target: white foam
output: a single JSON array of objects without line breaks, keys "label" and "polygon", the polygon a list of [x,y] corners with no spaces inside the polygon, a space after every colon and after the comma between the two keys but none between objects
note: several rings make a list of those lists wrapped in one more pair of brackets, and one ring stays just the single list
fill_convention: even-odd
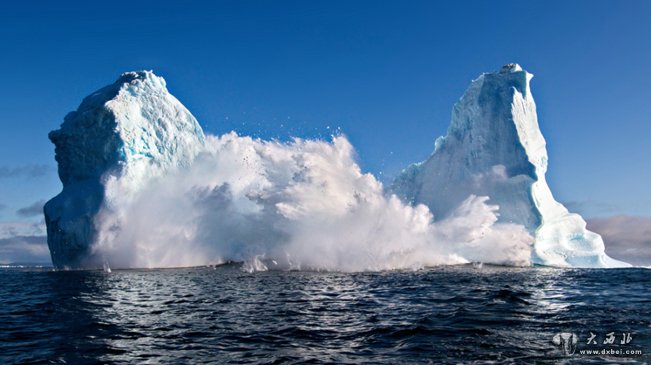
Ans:
[{"label": "white foam", "polygon": [[497,223],[497,207],[486,204],[487,197],[469,196],[448,219],[432,224],[432,215],[424,205],[411,206],[403,204],[397,197],[385,194],[382,184],[371,174],[362,173],[355,161],[353,148],[345,137],[337,136],[330,142],[298,139],[286,144],[243,137],[231,133],[219,137],[207,136],[205,149],[191,165],[172,171],[149,182],[147,188],[129,195],[111,194],[122,189],[118,179],[106,184],[108,199],[95,220],[100,235],[92,248],[93,256],[114,268],[195,266],[243,260],[246,270],[265,270],[269,268],[354,271],[371,270],[416,269],[427,266],[464,263],[478,261],[501,264],[530,265],[532,237],[521,226]]}]

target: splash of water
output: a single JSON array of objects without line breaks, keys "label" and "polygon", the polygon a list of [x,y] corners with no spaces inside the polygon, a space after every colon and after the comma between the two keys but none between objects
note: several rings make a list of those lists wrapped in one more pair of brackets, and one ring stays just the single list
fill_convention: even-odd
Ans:
[{"label": "splash of water", "polygon": [[354,149],[344,136],[333,137],[332,142],[296,139],[287,143],[259,140],[231,133],[220,136],[207,136],[206,146],[192,164],[147,181],[147,187],[129,193],[120,180],[107,181],[106,202],[94,222],[98,231],[97,241],[92,247],[92,255],[116,268],[133,267],[172,267],[217,264],[229,261],[245,262],[244,269],[254,271],[274,268],[352,271],[406,269],[416,269],[428,266],[477,262],[529,266],[533,239],[521,225],[497,223],[498,206],[487,204],[488,197],[469,196],[449,217],[435,221],[427,206],[403,204],[396,196],[386,193],[381,183],[371,174],[362,172],[354,158]]}]

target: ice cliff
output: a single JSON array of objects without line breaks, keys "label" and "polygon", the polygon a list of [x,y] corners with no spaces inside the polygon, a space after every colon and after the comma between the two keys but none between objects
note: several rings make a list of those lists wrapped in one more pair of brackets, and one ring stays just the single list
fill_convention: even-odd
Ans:
[{"label": "ice cliff", "polygon": [[488,202],[499,206],[499,221],[523,225],[535,238],[532,256],[533,263],[552,266],[597,267],[627,266],[626,264],[612,259],[604,253],[604,243],[599,235],[587,230],[585,221],[579,215],[570,213],[564,206],[555,200],[545,179],[548,162],[546,143],[539,128],[535,105],[530,88],[530,81],[533,75],[525,71],[517,64],[508,64],[497,72],[484,74],[472,82],[468,89],[453,109],[451,122],[446,136],[436,139],[434,152],[426,161],[408,166],[393,183],[392,190],[399,196],[412,203],[422,203],[427,205],[437,220],[446,217],[470,194],[490,197]]},{"label": "ice cliff", "polygon": [[102,206],[117,196],[128,195],[146,185],[147,180],[162,173],[171,168],[188,165],[205,143],[203,132],[197,121],[183,105],[167,91],[165,80],[149,71],[123,73],[115,83],[99,90],[84,99],[78,109],[65,117],[60,129],[50,132],[49,138],[55,145],[55,157],[58,164],[58,173],[63,185],[62,192],[46,203],[44,210],[49,246],[53,263],[57,267],[74,267],[97,266],[91,261],[89,249],[97,234],[95,220],[98,212]]}]

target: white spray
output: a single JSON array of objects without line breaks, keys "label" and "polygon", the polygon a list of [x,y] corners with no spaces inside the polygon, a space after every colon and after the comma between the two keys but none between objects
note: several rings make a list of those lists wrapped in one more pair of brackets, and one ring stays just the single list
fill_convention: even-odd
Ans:
[{"label": "white spray", "polygon": [[92,248],[93,255],[108,263],[114,268],[139,267],[172,267],[217,264],[229,261],[243,261],[245,270],[256,271],[272,268],[352,271],[406,269],[480,261],[500,264],[530,265],[532,237],[519,225],[497,223],[498,206],[486,204],[487,197],[469,196],[449,217],[435,222],[428,208],[423,205],[411,206],[386,193],[382,185],[372,174],[362,173],[354,158],[354,149],[344,136],[335,136],[331,142],[297,139],[288,143],[258,140],[230,133],[219,137],[207,136],[204,149],[191,164],[146,181],[146,186],[131,192],[120,179],[109,180],[106,185],[106,200],[95,221],[99,236]]}]

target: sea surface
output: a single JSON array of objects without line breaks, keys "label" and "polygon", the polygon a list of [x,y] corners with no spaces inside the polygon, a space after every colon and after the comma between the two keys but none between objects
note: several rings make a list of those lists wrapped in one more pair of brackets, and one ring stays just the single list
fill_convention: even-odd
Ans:
[{"label": "sea surface", "polygon": [[[90,271],[56,271],[45,268],[0,268],[0,364],[64,363],[69,364],[111,364],[296,363],[402,364],[417,363],[505,363],[509,364],[644,363],[651,361],[651,269],[613,269],[607,270],[497,267],[485,265],[467,265],[412,271],[368,273],[345,273],[282,271],[245,273],[237,264],[185,269]],[[619,355],[585,355],[584,351],[621,350]],[[569,346],[557,345],[562,337]],[[631,356],[622,352],[643,352]]]}]

